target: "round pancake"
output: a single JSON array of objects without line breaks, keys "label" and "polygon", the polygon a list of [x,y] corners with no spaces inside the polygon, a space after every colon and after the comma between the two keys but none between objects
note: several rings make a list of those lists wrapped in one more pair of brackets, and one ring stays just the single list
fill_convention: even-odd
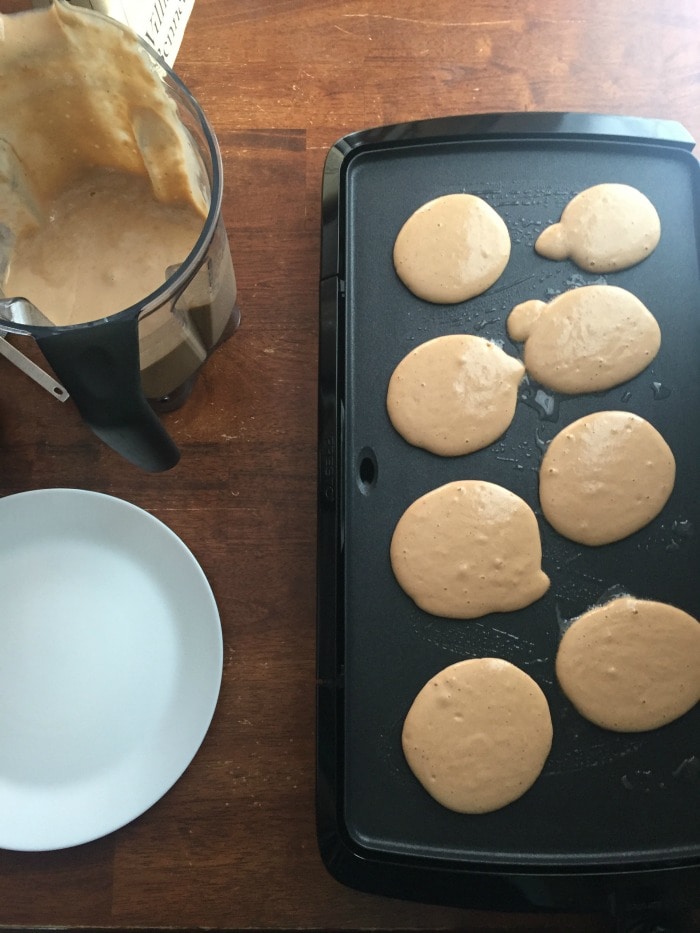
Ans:
[{"label": "round pancake", "polygon": [[569,425],[553,438],[542,460],[539,475],[539,495],[544,516],[559,533],[578,543],[594,546],[606,544],[625,538],[645,526],[661,512],[671,494],[675,480],[675,459],[667,443],[651,424],[637,415],[620,411],[603,411],[586,416]]},{"label": "round pancake", "polygon": [[505,660],[494,658],[480,658],[461,661],[442,670],[425,685],[416,697],[405,719],[402,735],[402,748],[410,769],[428,793],[442,805],[456,812],[474,814],[489,812],[505,806],[523,795],[540,775],[551,748],[552,724],[547,700],[538,685],[524,672]]},{"label": "round pancake", "polygon": [[450,194],[431,200],[416,210],[406,221],[399,232],[394,245],[393,258],[396,273],[409,290],[418,297],[433,303],[455,303],[467,300],[483,292],[496,282],[506,267],[510,254],[510,237],[505,223],[497,212],[481,198],[470,194]]},{"label": "round pancake", "polygon": [[518,610],[539,599],[548,589],[550,581],[541,568],[541,544],[538,524],[532,509],[517,495],[496,484],[474,480],[448,483],[429,492],[411,504],[401,517],[392,536],[390,551],[391,564],[398,583],[420,608],[434,615],[451,618],[472,619],[491,613]]},{"label": "round pancake", "polygon": [[593,609],[576,619],[564,634],[556,658],[556,674],[562,689],[581,715],[606,730],[635,732],[658,728],[685,714],[700,700],[700,625],[696,619],[681,610],[667,604],[624,596]]},{"label": "round pancake", "polygon": [[419,345],[398,364],[390,379],[387,396],[387,411],[394,427],[408,443],[442,456],[456,456],[473,452],[489,445],[504,433],[512,421],[517,401],[517,390],[525,370],[521,362],[508,355],[496,345],[480,337],[463,334],[456,334],[436,338]]}]

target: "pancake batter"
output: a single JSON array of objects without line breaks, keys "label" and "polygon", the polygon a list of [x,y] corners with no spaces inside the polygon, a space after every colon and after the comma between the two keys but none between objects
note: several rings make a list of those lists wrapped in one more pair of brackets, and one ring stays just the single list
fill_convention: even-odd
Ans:
[{"label": "pancake batter", "polygon": [[556,391],[572,394],[605,390],[631,379],[649,365],[660,349],[661,335],[657,321],[638,298],[628,291],[617,286],[591,285],[566,291],[547,304],[535,300],[523,302],[512,309],[507,321],[508,334],[513,340],[524,341],[524,360],[527,371],[540,384]]},{"label": "pancake batter", "polygon": [[391,377],[387,395],[387,411],[394,427],[409,443],[443,456],[455,456],[469,453],[487,446],[504,433],[512,421],[517,401],[517,391],[524,372],[523,365],[491,342],[476,336],[461,334],[436,338],[419,345],[399,363]]},{"label": "pancake batter", "polygon": [[420,608],[437,616],[452,618],[473,619],[492,613],[521,609],[542,597],[551,583],[541,568],[541,543],[537,521],[531,508],[515,494],[496,484],[473,480],[451,482],[427,493],[413,503],[402,515],[392,537],[390,551],[391,564],[398,583]]},{"label": "pancake batter", "polygon": [[505,223],[497,212],[481,198],[470,194],[449,194],[430,201],[420,207],[405,222],[395,241],[393,256],[396,272],[408,289],[424,300],[436,303],[455,303],[467,300],[483,292],[496,282],[506,267],[510,254],[510,237]]},{"label": "pancake batter", "polygon": [[17,241],[3,290],[8,294],[26,296],[56,323],[66,325],[94,320],[127,308],[143,299],[166,281],[165,269],[176,260],[178,265],[186,259],[202,229],[202,218],[192,210],[181,206],[160,203],[154,199],[148,179],[103,169],[94,171],[59,194],[50,205],[51,221]]},{"label": "pancake batter", "polygon": [[675,460],[672,452],[663,438],[649,422],[631,413],[619,411],[603,411],[586,416],[565,427],[551,442],[542,460],[539,476],[540,501],[545,517],[559,533],[576,542],[591,546],[607,544],[624,538],[645,526],[661,512],[673,489],[675,478]]},{"label": "pancake batter", "polygon": [[523,795],[539,777],[550,751],[552,740],[552,723],[547,701],[541,689],[527,674],[507,661],[493,657],[461,661],[442,670],[426,684],[416,697],[405,719],[402,735],[403,751],[409,767],[428,793],[444,806],[460,813],[475,814],[489,812],[505,806]]},{"label": "pancake batter", "polygon": [[627,184],[607,183],[591,187],[576,195],[565,208],[559,222],[545,229],[535,243],[535,251],[546,258],[556,260],[572,259],[579,267],[587,271],[601,273],[614,272],[635,265],[651,254],[658,244],[661,232],[659,215],[653,205],[641,191]]},{"label": "pancake batter", "polygon": [[603,728],[621,732],[636,732],[658,728],[685,714],[700,700],[700,623],[682,610],[666,604],[624,596],[593,609],[576,619],[563,636],[556,659],[556,674],[563,691],[583,716]]},{"label": "pancake batter", "polygon": [[0,16],[0,201],[5,229],[0,239],[0,270],[8,267],[2,288],[6,295],[22,295],[35,303],[50,320],[60,325],[100,319],[143,299],[165,281],[167,267],[182,264],[194,245],[209,209],[205,178],[173,101],[166,95],[149,59],[130,32],[104,17],[64,4],[53,4],[48,8]]}]

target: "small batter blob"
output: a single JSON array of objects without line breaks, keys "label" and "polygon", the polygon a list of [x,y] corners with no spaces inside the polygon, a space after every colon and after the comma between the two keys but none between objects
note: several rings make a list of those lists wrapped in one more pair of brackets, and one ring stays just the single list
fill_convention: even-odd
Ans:
[{"label": "small batter blob", "polygon": [[556,391],[572,394],[605,390],[631,379],[648,366],[658,353],[661,341],[660,328],[655,318],[635,295],[618,286],[592,285],[566,291],[547,304],[536,300],[526,301],[514,307],[507,320],[508,335],[514,340],[524,341],[524,361],[528,373],[541,384]]},{"label": "small batter blob", "polygon": [[651,254],[658,244],[661,232],[659,215],[650,200],[639,190],[626,184],[606,183],[593,186],[576,195],[566,206],[559,222],[545,229],[534,244],[536,252],[546,258],[554,260],[572,259],[579,267],[587,271],[603,273],[617,271],[635,265]]},{"label": "small batter blob", "polygon": [[605,729],[621,732],[637,732],[658,728],[685,714],[700,700],[700,623],[686,612],[667,604],[624,596],[593,609],[576,619],[563,635],[556,659],[556,672],[561,688],[582,716]]},{"label": "small batter blob", "polygon": [[675,482],[675,459],[667,443],[651,424],[637,415],[620,411],[603,411],[586,416],[569,425],[553,438],[542,460],[539,476],[540,501],[545,517],[559,533],[572,540],[585,545],[603,545],[625,538],[645,526],[659,514],[668,500]]},{"label": "small batter blob", "polygon": [[471,814],[486,813],[503,807],[522,796],[539,777],[551,748],[553,731],[548,703],[541,689],[529,675],[504,659],[480,658],[461,661],[442,670],[425,685],[416,697],[405,719],[402,736],[403,751],[410,769],[428,793],[442,805],[457,812]]},{"label": "small batter blob", "polygon": [[390,555],[393,571],[402,589],[426,612],[447,618],[474,619],[491,613],[521,609],[542,597],[551,583],[541,568],[541,543],[537,521],[532,509],[517,495],[496,484],[472,479],[448,483],[431,491],[412,503],[399,520],[391,540]]},{"label": "small batter blob", "polygon": [[506,267],[510,254],[510,237],[505,223],[497,212],[481,198],[470,194],[449,194],[427,202],[412,214],[403,225],[395,241],[393,259],[397,274],[406,287],[417,296],[433,303],[457,303],[478,295],[495,283]]},{"label": "small batter blob", "polygon": [[493,343],[477,336],[460,334],[439,337],[419,345],[398,364],[390,379],[387,396],[387,411],[394,427],[409,443],[443,456],[459,456],[486,447],[504,433],[512,421],[517,401],[517,391],[525,370],[521,362],[508,355]]}]

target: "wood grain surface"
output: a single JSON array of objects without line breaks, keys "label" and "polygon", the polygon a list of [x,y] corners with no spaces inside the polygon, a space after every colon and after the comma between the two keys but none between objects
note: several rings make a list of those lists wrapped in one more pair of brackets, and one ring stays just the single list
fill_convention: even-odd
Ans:
[{"label": "wood grain surface", "polygon": [[[123,497],[165,521],[195,553],[210,581],[220,608],[225,644],[224,673],[219,705],[201,751],[173,789],[140,818],[104,839],[64,851],[43,853],[0,852],[0,928],[136,928],[446,930],[599,933],[616,929],[611,917],[582,915],[498,914],[409,903],[352,891],[336,882],[321,864],[315,837],[315,581],[317,340],[321,173],[327,149],[342,135],[365,127],[450,114],[538,110],[589,111],[675,119],[700,138],[700,4],[695,0],[468,0],[197,0],[175,68],[199,100],[219,136],[225,167],[224,213],[237,275],[243,320],[239,332],[208,361],[186,406],[163,418],[182,451],[181,463],[167,474],[146,475],[117,457],[84,427],[70,401],[63,406],[0,358],[0,495],[51,486],[79,487]],[[11,12],[29,4],[0,0],[0,12]]]}]

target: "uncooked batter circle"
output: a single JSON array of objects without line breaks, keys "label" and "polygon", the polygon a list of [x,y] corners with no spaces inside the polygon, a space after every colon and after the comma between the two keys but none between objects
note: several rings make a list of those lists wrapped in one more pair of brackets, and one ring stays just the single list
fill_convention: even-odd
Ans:
[{"label": "uncooked batter circle", "polygon": [[398,583],[420,608],[434,615],[450,618],[473,619],[495,612],[513,611],[531,604],[544,595],[551,582],[541,568],[541,541],[536,517],[528,504],[514,493],[496,484],[477,480],[463,480],[449,483],[432,490],[413,502],[402,515],[392,536],[390,551],[391,564]]},{"label": "uncooked batter circle", "polygon": [[451,334],[424,342],[410,352],[396,367],[390,379],[387,395],[387,411],[395,429],[407,442],[442,456],[456,456],[470,453],[489,445],[504,433],[513,419],[517,401],[517,391],[525,371],[523,364],[491,342],[480,337],[466,334]]},{"label": "uncooked batter circle", "polygon": [[414,295],[434,303],[458,303],[482,293],[497,281],[507,265],[511,247],[510,238],[506,224],[497,212],[481,198],[470,194],[458,193],[441,196],[422,205],[403,224],[394,244],[393,259],[397,275]]},{"label": "uncooked batter circle", "polygon": [[553,730],[548,704],[543,692],[532,678],[510,662],[496,658],[479,658],[462,661],[445,668],[429,680],[414,699],[403,725],[402,746],[406,760],[412,772],[428,793],[442,805],[460,813],[478,814],[500,809],[523,795],[539,777],[551,748]]},{"label": "uncooked batter circle", "polygon": [[563,691],[583,716],[603,728],[615,731],[645,731],[665,725],[689,711],[700,699],[700,623],[686,612],[667,604],[624,596],[586,612],[572,623],[561,640],[556,659],[557,678]]},{"label": "uncooked batter circle", "polygon": [[568,425],[553,438],[543,458],[539,473],[539,495],[544,516],[559,533],[576,542],[593,546],[606,544],[623,539],[645,526],[661,512],[671,494],[675,480],[675,459],[666,441],[648,421],[632,413],[621,411],[604,411],[590,414]]},{"label": "uncooked batter circle", "polygon": [[609,285],[591,285],[567,290],[547,303],[532,300],[516,305],[507,318],[507,330],[512,339],[524,341],[524,360],[527,373],[543,386],[567,394],[602,391],[625,382],[644,370],[655,358],[660,348],[661,336],[659,324],[640,299],[626,289]]},{"label": "uncooked batter circle", "polygon": [[564,209],[559,222],[545,229],[535,242],[535,251],[546,258],[557,260],[570,258],[585,271],[602,273],[618,271],[637,264],[651,254],[658,244],[661,233],[660,220],[654,205],[641,191],[627,184],[603,183],[586,189],[574,197]]}]

